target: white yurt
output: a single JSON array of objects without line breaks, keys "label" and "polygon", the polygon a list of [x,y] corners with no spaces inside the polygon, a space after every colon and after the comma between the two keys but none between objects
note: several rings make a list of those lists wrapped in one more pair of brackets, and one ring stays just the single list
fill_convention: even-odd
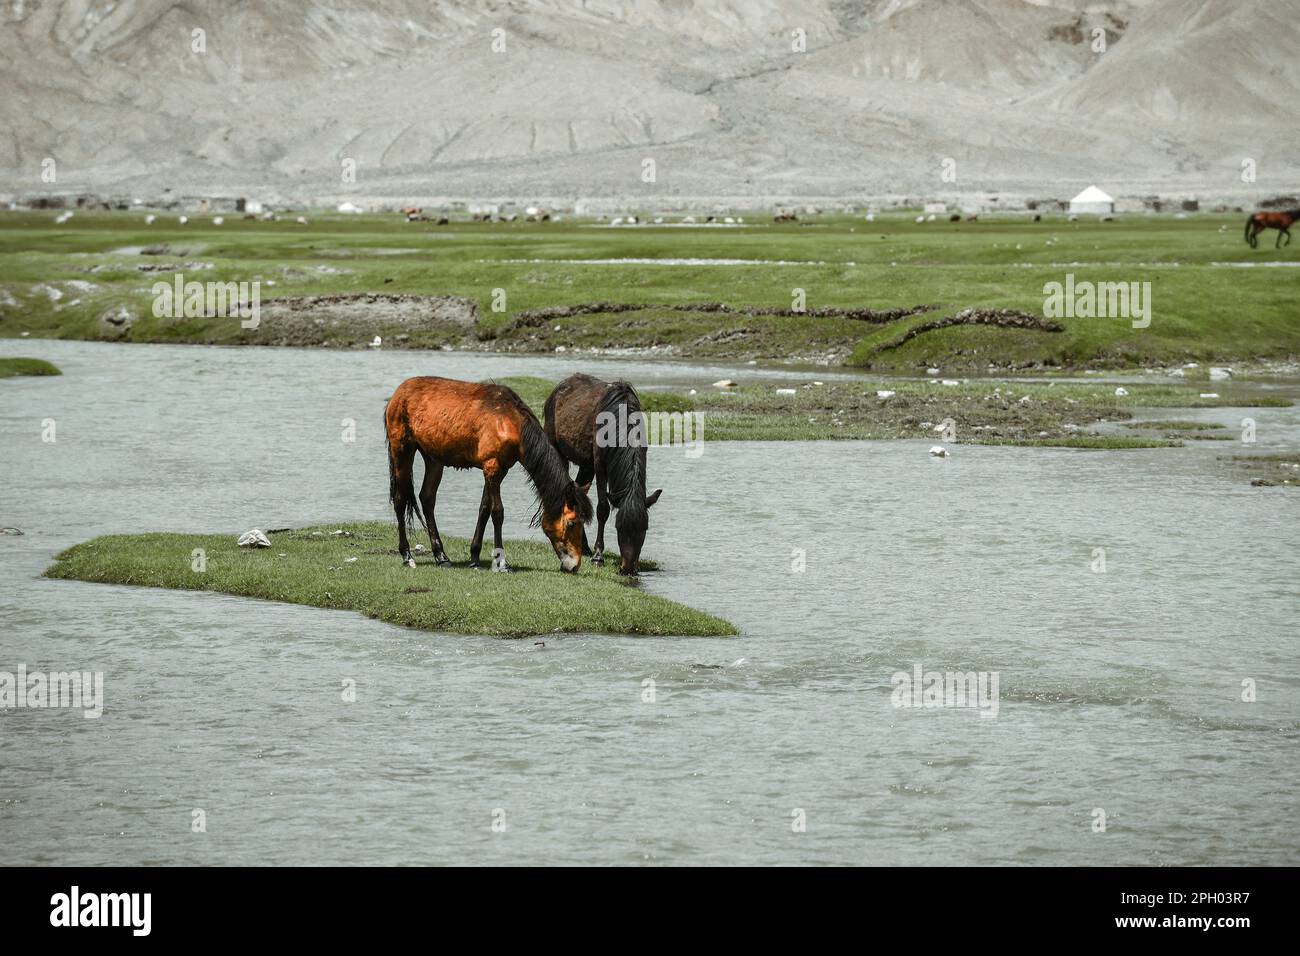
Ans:
[{"label": "white yurt", "polygon": [[1114,199],[1095,185],[1091,185],[1071,199],[1069,206],[1069,212],[1073,214],[1088,214],[1109,215],[1114,213]]}]

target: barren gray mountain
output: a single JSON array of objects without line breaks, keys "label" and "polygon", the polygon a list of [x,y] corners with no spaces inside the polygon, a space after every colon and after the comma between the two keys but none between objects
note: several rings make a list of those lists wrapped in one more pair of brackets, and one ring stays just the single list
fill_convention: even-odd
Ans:
[{"label": "barren gray mountain", "polygon": [[[300,0],[0,0],[0,192],[15,196],[84,191],[148,197],[202,192],[304,202],[517,199],[682,205],[712,199],[757,203],[800,199],[984,194],[1064,196],[1095,181],[1118,195],[1249,197],[1293,191],[1300,185],[1300,0],[588,0],[304,2]],[[54,159],[57,181],[41,181],[45,159]],[[344,178],[349,159],[355,162],[356,183]]]}]

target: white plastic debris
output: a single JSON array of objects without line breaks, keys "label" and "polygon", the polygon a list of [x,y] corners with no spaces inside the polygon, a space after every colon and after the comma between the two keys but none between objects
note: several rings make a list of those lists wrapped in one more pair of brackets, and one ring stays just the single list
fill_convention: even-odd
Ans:
[{"label": "white plastic debris", "polygon": [[268,548],[272,545],[269,540],[261,530],[254,528],[239,537],[237,543],[238,547],[251,547]]},{"label": "white plastic debris", "polygon": [[885,399],[892,397],[897,393],[892,390],[877,390],[876,394],[878,398]]},{"label": "white plastic debris", "polygon": [[931,447],[929,450],[929,455],[938,458],[944,458],[949,457],[949,453],[945,447],[936,445]]},{"label": "white plastic debris", "polygon": [[1211,392],[1212,393],[1200,393],[1199,397],[1204,399],[1215,398],[1220,398],[1219,394]]},{"label": "white plastic debris", "polygon": [[957,386],[961,383],[957,380],[950,380],[946,379],[941,381],[941,384],[945,386]]},{"label": "white plastic debris", "polygon": [[797,390],[792,388],[776,388],[776,394],[783,395],[797,395]]}]

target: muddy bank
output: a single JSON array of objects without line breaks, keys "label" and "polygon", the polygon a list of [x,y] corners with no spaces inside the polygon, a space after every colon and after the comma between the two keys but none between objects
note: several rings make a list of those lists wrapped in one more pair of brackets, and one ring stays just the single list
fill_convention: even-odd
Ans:
[{"label": "muddy bank", "polygon": [[682,313],[702,313],[780,317],[844,318],[876,324],[883,324],[908,316],[934,310],[933,305],[919,305],[907,308],[887,310],[857,309],[845,309],[826,307],[803,310],[784,309],[772,307],[736,307],[720,302],[672,304],[593,302],[516,312],[512,318],[512,326],[516,328],[535,327],[557,319],[588,315],[600,315],[647,311],[668,311]]},{"label": "muddy bank", "polygon": [[477,303],[465,297],[367,294],[340,294],[278,298],[262,302],[258,328],[244,330],[242,339],[253,345],[352,347],[372,344],[377,336],[384,345],[419,347],[444,344],[472,335],[478,321]]}]

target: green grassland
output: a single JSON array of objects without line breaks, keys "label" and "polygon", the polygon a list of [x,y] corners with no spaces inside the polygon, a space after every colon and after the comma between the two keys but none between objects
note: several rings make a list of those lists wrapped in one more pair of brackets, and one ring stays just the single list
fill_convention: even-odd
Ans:
[{"label": "green grassland", "polygon": [[44,360],[20,357],[0,357],[0,378],[23,376],[43,376],[60,375],[61,371],[54,365]]},{"label": "green grassland", "polygon": [[[213,592],[356,612],[401,626],[448,633],[517,637],[558,632],[701,636],[736,634],[735,628],[722,619],[651,594],[617,575],[613,564],[602,568],[585,561],[577,574],[564,574],[549,546],[541,541],[507,541],[505,550],[515,572],[502,575],[468,568],[468,541],[446,537],[445,541],[454,566],[439,569],[427,552],[417,555],[417,568],[406,568],[395,555],[396,529],[387,522],[332,525],[269,533],[271,548],[238,548],[235,535],[150,534],[102,536],[60,553],[44,575],[52,578]],[[194,571],[194,549],[205,551],[205,570]],[[656,569],[654,561],[642,561],[643,568]]]},{"label": "green grassland", "polygon": [[[912,216],[828,216],[782,225],[755,213],[740,228],[610,227],[591,221],[488,223],[408,223],[398,215],[309,215],[306,226],[287,216],[273,223],[227,215],[219,228],[207,214],[181,226],[173,213],[146,227],[142,213],[79,213],[57,226],[52,212],[0,213],[0,335],[236,344],[250,339],[233,318],[160,319],[151,314],[150,286],[170,272],[141,272],[139,266],[177,265],[189,280],[262,281],[261,297],[369,293],[464,296],[478,303],[479,323],[473,331],[446,327],[410,330],[402,345],[531,351],[634,349],[667,356],[736,361],[789,360],[847,364],[891,373],[935,365],[947,371],[1042,367],[1071,369],[1288,360],[1300,355],[1299,270],[1286,267],[1245,267],[1269,261],[1300,265],[1300,244],[1275,251],[1268,240],[1252,251],[1241,238],[1244,215],[1121,216],[1111,223],[1094,219],[986,217],[976,222],[914,222]],[[913,327],[970,307],[1042,314],[1045,283],[1063,281],[1068,272],[1078,281],[1151,283],[1152,323],[1142,330],[1119,318],[1062,318],[1063,332],[962,325],[904,336]],[[522,322],[518,313],[595,302],[638,304],[643,309]],[[895,310],[929,306],[923,313],[879,322],[841,315],[815,315],[817,309]],[[126,305],[139,316],[125,337],[98,320],[104,312]],[[801,288],[808,314],[763,315],[745,309],[790,310]],[[740,259],[739,265],[665,264],[676,259]],[[681,306],[722,303],[732,311],[682,311]],[[492,311],[496,289],[505,290],[504,310]],[[653,260],[588,265],[570,260]],[[196,261],[212,267],[198,272],[183,267]]]}]

